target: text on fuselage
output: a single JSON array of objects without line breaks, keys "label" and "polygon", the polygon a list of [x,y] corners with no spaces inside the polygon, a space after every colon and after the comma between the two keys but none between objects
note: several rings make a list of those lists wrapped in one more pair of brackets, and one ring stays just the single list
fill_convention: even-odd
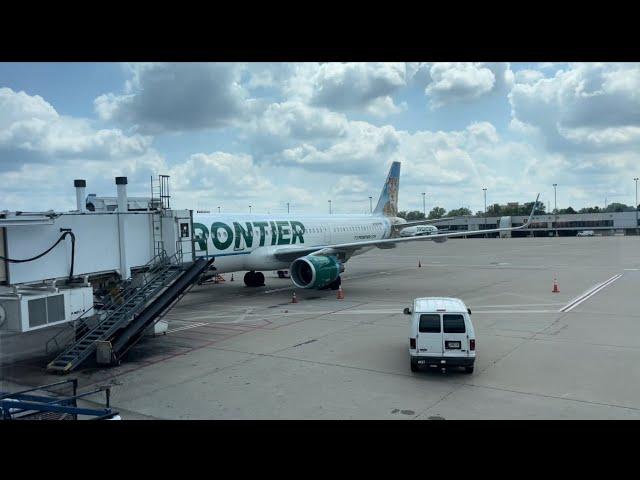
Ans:
[{"label": "text on fuselage", "polygon": [[305,225],[298,221],[272,221],[234,222],[230,225],[220,221],[211,223],[210,228],[203,224],[194,222],[193,226],[195,239],[198,244],[199,250],[207,250],[207,241],[210,237],[216,250],[225,250],[233,245],[234,249],[249,248],[254,246],[304,244]]}]

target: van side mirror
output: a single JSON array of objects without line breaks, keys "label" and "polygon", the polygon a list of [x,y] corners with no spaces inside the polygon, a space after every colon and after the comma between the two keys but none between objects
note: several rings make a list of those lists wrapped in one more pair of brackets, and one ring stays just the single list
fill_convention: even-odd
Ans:
[{"label": "van side mirror", "polygon": [[411,314],[411,312],[409,308],[407,307],[408,308],[404,308],[403,313],[409,315],[407,314]]},{"label": "van side mirror", "polygon": [[467,309],[469,315],[473,314],[472,313],[470,308]]}]

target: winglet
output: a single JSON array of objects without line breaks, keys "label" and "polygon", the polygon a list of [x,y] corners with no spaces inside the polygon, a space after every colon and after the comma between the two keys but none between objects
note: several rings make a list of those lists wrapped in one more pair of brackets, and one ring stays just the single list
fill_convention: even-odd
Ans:
[{"label": "winglet", "polygon": [[538,199],[539,199],[540,194],[539,192],[534,203],[530,214],[527,220],[526,225],[529,225],[531,221],[538,203]]}]

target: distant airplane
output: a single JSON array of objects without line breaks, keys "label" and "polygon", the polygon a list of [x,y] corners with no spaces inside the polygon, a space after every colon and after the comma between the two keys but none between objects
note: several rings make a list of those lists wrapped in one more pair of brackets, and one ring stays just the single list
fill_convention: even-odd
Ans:
[{"label": "distant airplane", "polygon": [[404,228],[400,231],[400,236],[403,237],[419,236],[424,235],[432,235],[438,233],[438,228],[434,225],[416,225],[416,226]]},{"label": "distant airplane", "polygon": [[425,220],[409,222],[397,216],[400,167],[400,162],[393,162],[374,212],[366,215],[331,215],[195,214],[193,226],[195,238],[196,256],[215,257],[213,267],[217,273],[245,271],[244,283],[251,288],[264,285],[264,274],[260,271],[289,270],[292,282],[299,288],[338,289],[345,263],[353,256],[361,254],[374,248],[387,249],[395,248],[397,244],[406,242],[430,240],[440,243],[451,237],[469,236],[523,229],[530,223],[533,209],[526,224],[517,227],[423,235],[404,237],[400,232],[408,227],[424,225],[430,221]]}]

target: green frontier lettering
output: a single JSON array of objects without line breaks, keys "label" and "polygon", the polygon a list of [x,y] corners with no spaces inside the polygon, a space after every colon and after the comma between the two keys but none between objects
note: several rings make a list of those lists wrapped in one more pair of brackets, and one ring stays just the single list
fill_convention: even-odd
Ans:
[{"label": "green frontier lettering", "polygon": [[241,237],[245,239],[244,240],[246,247],[251,248],[253,241],[253,230],[251,222],[244,222],[247,228],[246,230],[237,222],[233,222],[234,227],[235,231],[235,248],[240,249]]},{"label": "green frontier lettering", "polygon": [[300,239],[299,240],[299,243],[303,244],[304,242],[304,238],[303,236],[305,232],[305,228],[303,224],[301,222],[297,221],[290,221],[293,232],[293,234],[291,244],[295,244],[296,242],[296,238]]},{"label": "green frontier lettering", "polygon": [[[228,225],[222,222],[214,222],[209,231],[206,226],[200,223],[193,223],[195,239],[200,251],[207,250],[207,242],[210,237],[216,250],[224,250],[230,247],[233,242],[235,249],[241,249],[243,239],[246,248],[253,248],[254,233],[253,228],[258,228],[260,232],[259,247],[265,246],[267,234],[267,228],[271,227],[271,245],[285,245],[299,243],[304,245],[304,235],[306,231],[304,224],[298,221],[261,221],[257,222],[244,222],[244,226],[238,222],[233,222],[233,229]],[[223,230],[224,234],[219,231]]]},{"label": "green frontier lettering", "polygon": [[286,245],[290,244],[290,239],[286,236],[290,234],[289,225],[289,221],[276,221],[278,228],[278,245]]},{"label": "green frontier lettering", "polygon": [[[233,240],[233,232],[229,226],[224,223],[220,222],[214,222],[211,226],[211,237],[214,245],[216,249],[220,250],[224,250],[228,248],[231,244]],[[222,229],[226,232],[227,240],[221,241],[218,237],[218,229]]]},{"label": "green frontier lettering", "polygon": [[266,227],[270,226],[269,225],[268,222],[253,222],[254,226],[259,228],[260,230],[260,241],[259,246],[264,246],[265,242],[266,232]]},{"label": "green frontier lettering", "polygon": [[200,223],[193,223],[193,227],[195,240],[199,246],[199,250],[203,251],[207,251],[207,242],[209,235],[209,231],[205,225]]}]

